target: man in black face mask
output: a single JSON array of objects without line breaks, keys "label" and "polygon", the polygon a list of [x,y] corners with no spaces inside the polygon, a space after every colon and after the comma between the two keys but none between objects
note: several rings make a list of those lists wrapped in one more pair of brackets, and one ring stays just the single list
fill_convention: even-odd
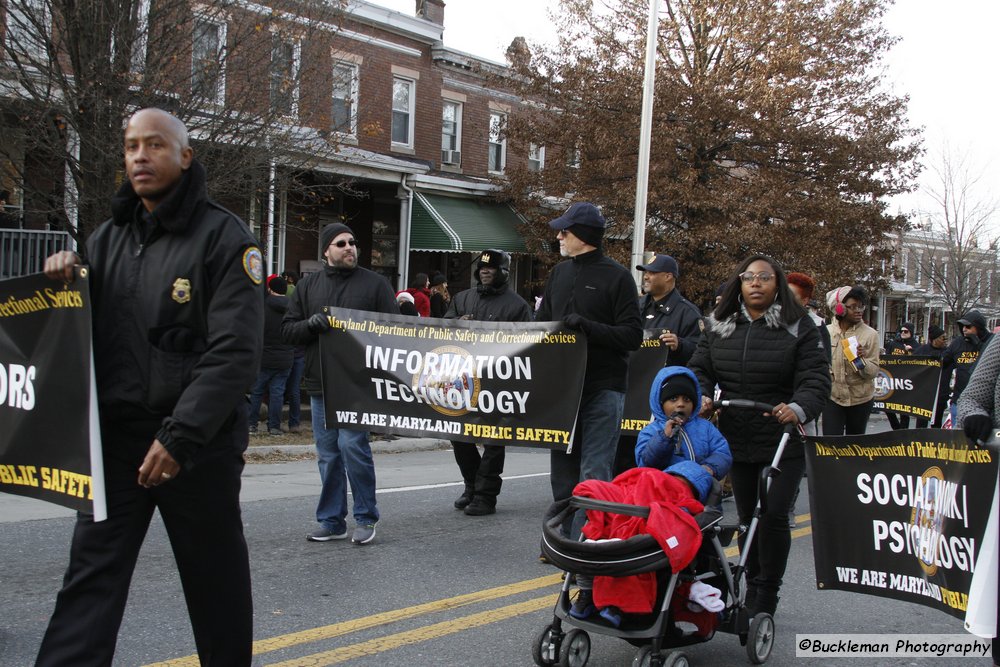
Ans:
[{"label": "man in black face mask", "polygon": [[[489,249],[482,252],[478,260],[475,275],[478,283],[477,287],[463,291],[454,296],[445,315],[445,319],[455,319],[489,321],[524,322],[532,320],[532,309],[524,299],[508,287],[511,257],[503,250]],[[497,499],[502,483],[501,477],[505,458],[505,450],[503,446],[485,445],[481,456],[475,444],[452,441],[455,458],[463,477],[465,488],[462,494],[454,503],[454,508],[464,510],[465,515],[480,516],[494,514]]]},{"label": "man in black face mask", "polygon": [[954,386],[951,397],[951,405],[955,405],[969,381],[973,370],[979,358],[980,353],[986,346],[992,335],[987,329],[985,317],[977,310],[970,310],[955,323],[961,328],[962,336],[954,339],[942,355],[942,385],[946,386],[951,374],[955,373]]}]

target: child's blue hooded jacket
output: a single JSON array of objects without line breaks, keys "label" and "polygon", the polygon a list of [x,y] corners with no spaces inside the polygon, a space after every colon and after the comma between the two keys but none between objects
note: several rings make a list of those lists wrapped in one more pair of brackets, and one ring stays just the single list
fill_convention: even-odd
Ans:
[{"label": "child's blue hooded jacket", "polygon": [[[681,476],[690,482],[698,492],[699,500],[705,501],[712,487],[712,477],[701,465],[706,465],[715,471],[714,479],[720,479],[727,474],[731,466],[732,458],[727,440],[711,422],[696,415],[701,409],[700,386],[693,372],[682,366],[668,366],[659,371],[650,387],[650,403],[653,419],[638,435],[635,455],[637,466],[657,468]],[[666,379],[679,374],[685,374],[694,385],[697,395],[694,405],[694,413],[669,440],[664,432],[667,417],[659,400],[660,388]]]}]

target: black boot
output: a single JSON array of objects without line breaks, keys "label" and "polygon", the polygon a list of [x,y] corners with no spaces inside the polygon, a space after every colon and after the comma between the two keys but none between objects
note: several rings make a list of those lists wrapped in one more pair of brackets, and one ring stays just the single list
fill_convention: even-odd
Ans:
[{"label": "black boot", "polygon": [[483,516],[495,513],[495,500],[491,502],[482,497],[475,497],[464,510],[464,514],[471,516]]},{"label": "black boot", "polygon": [[455,500],[454,505],[455,509],[464,510],[472,502],[474,495],[474,491],[471,487],[466,487],[462,494]]},{"label": "black boot", "polygon": [[749,603],[749,593],[755,589],[751,588],[748,592],[748,607],[750,619],[760,613],[768,613],[773,617],[776,612],[776,608],[780,599],[778,595],[778,589],[773,589],[757,588],[752,603]]}]

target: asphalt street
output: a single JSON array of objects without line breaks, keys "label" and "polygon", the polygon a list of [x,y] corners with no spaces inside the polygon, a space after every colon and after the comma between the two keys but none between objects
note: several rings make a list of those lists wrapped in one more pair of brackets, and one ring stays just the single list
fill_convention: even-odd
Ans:
[{"label": "asphalt street", "polygon": [[[244,521],[252,562],[255,608],[255,665],[475,665],[508,666],[530,665],[533,636],[550,622],[560,571],[538,562],[541,517],[550,502],[547,451],[510,449],[498,513],[488,517],[469,517],[451,507],[462,487],[450,450],[422,448],[376,455],[381,519],[375,544],[361,547],[344,542],[308,543],[319,482],[314,460],[248,465],[244,477]],[[961,621],[926,607],[836,591],[815,589],[807,494],[804,486],[798,502],[799,527],[795,530],[788,574],[776,621],[776,643],[769,665],[989,665],[989,659],[795,659],[797,633],[897,633],[964,634]],[[31,665],[66,567],[73,520],[68,510],[0,493],[0,605],[0,666]],[[120,635],[115,665],[196,665],[194,646],[173,559],[161,522],[155,518],[136,569],[128,608]],[[749,663],[736,637],[719,633],[711,642],[684,649],[693,665],[741,665]],[[636,649],[619,639],[594,635],[589,665],[630,665]]]}]

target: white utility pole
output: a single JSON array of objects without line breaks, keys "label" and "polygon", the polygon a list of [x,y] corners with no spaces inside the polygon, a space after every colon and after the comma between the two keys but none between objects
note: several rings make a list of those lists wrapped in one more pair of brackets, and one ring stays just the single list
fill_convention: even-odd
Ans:
[{"label": "white utility pole", "polygon": [[632,253],[632,272],[637,285],[641,286],[641,274],[634,267],[644,263],[645,230],[651,132],[655,76],[656,53],[658,30],[658,4],[660,0],[649,0],[649,11],[641,119],[639,153],[634,218]]}]

